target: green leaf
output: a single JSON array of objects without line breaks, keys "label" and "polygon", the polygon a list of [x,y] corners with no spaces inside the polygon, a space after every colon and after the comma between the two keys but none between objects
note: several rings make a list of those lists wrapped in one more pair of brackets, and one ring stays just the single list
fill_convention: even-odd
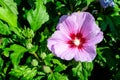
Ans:
[{"label": "green leaf", "polygon": [[[114,13],[116,12],[120,12],[119,5],[115,4],[114,9],[115,12]],[[118,1],[117,0],[117,2],[118,2]]]},{"label": "green leaf", "polygon": [[91,71],[93,70],[93,63],[91,62],[84,62],[83,64],[83,68],[84,72],[83,70],[84,74],[84,77],[86,74],[86,78],[87,77],[91,75]]},{"label": "green leaf", "polygon": [[64,65],[59,65],[53,69],[55,70],[53,71],[60,72],[66,69],[68,67]]},{"label": "green leaf", "polygon": [[11,31],[13,31],[18,35],[20,36],[20,30],[17,26],[17,20],[18,16],[17,18],[18,11],[17,13],[17,7],[16,3],[12,0],[0,0],[0,19],[6,22],[6,24],[7,22],[9,26]]},{"label": "green leaf", "polygon": [[56,5],[57,6],[56,9],[59,9],[65,6],[66,5],[62,4],[59,0],[58,2],[57,0]]},{"label": "green leaf", "polygon": [[95,0],[85,0],[87,1],[87,5],[88,7],[90,3],[94,1]]},{"label": "green leaf", "polygon": [[56,64],[61,65],[61,62],[57,59],[52,59],[53,63]]},{"label": "green leaf", "polygon": [[33,69],[26,67],[28,66],[21,66],[19,67],[15,68],[17,69],[13,69],[8,73],[11,75],[15,77],[20,78],[21,76],[21,79],[19,80],[33,80],[33,77],[36,75],[37,71],[34,67]]},{"label": "green leaf", "polygon": [[53,63],[52,65],[51,61],[54,55],[53,54],[49,54],[45,57],[44,61],[45,65],[49,66],[53,66]]},{"label": "green leaf", "polygon": [[32,80],[40,80],[45,76],[38,76],[34,79]]},{"label": "green leaf", "polygon": [[20,79],[23,80],[33,80],[33,77],[36,75],[37,71],[34,67],[32,70],[29,68],[28,67],[25,71],[25,73],[24,73],[22,78]]},{"label": "green leaf", "polygon": [[109,25],[111,32],[116,33],[116,31],[113,23],[111,19],[107,16],[106,17],[106,21]]},{"label": "green leaf", "polygon": [[72,67],[73,76],[78,78],[80,80],[88,80],[88,76],[92,75],[91,74],[91,72],[93,68],[93,64],[90,62],[82,62],[84,63],[79,62],[77,66],[73,68]]},{"label": "green leaf", "polygon": [[99,47],[98,49],[97,47],[98,58],[102,61],[106,63],[106,59],[107,58],[103,57],[103,51],[100,50],[107,49],[109,47]]},{"label": "green leaf", "polygon": [[48,76],[48,80],[68,80],[67,76],[64,76],[57,72],[53,73],[52,73]]},{"label": "green leaf", "polygon": [[49,17],[47,13],[46,14],[46,9],[44,5],[43,4],[42,0],[36,0],[36,4],[35,2],[36,5],[35,10],[32,9],[26,13],[27,15],[26,14],[27,18],[27,19],[30,25],[31,29],[33,29],[33,31],[35,31],[39,29],[42,25],[43,24],[47,21],[48,21]]},{"label": "green leaf", "polygon": [[10,30],[9,27],[0,20],[0,34],[4,34],[5,35],[10,34]]},{"label": "green leaf", "polygon": [[77,76],[82,70],[82,64],[79,62],[77,66],[73,68],[72,67],[73,76]]},{"label": "green leaf", "polygon": [[112,20],[114,24],[114,25],[118,26],[120,23],[119,19],[120,21],[120,16],[114,16],[113,15]]},{"label": "green leaf", "polygon": [[[30,43],[26,45],[27,49],[29,49],[29,52],[33,54],[38,50],[38,46],[37,45],[33,45]],[[29,45],[30,44],[32,45]],[[31,47],[30,48],[30,46],[31,46]]]},{"label": "green leaf", "polygon": [[17,13],[18,15],[16,3],[12,0],[0,0],[0,6],[1,4],[0,11],[0,19],[4,20],[6,22],[11,26],[13,27],[17,27]]},{"label": "green leaf", "polygon": [[9,57],[9,54],[10,48],[5,48],[3,53],[5,57]]},{"label": "green leaf", "polygon": [[43,0],[44,4],[46,4],[50,2],[54,2],[54,0]]},{"label": "green leaf", "polygon": [[23,72],[26,73],[24,72],[27,67],[28,66],[22,66],[15,69],[13,69],[8,73],[11,75],[15,77],[20,78],[23,74]]},{"label": "green leaf", "polygon": [[82,2],[81,0],[76,0],[76,2],[75,6],[79,6]]},{"label": "green leaf", "polygon": [[105,31],[107,28],[107,24],[103,21],[102,20],[100,24],[102,31]]},{"label": "green leaf", "polygon": [[[101,65],[102,64],[102,66],[106,66],[107,65],[107,67],[112,70],[115,71],[116,69],[115,69],[117,65],[116,64],[119,64],[119,61],[117,59],[114,58],[117,56],[114,54],[114,51],[110,48],[107,45],[106,47],[101,47],[99,49],[100,52],[101,52],[101,56],[98,55],[99,62],[98,62]],[[105,59],[105,61],[104,60],[102,60],[102,57]],[[105,53],[109,53],[109,55]],[[103,56],[101,57],[101,56]]]},{"label": "green leaf", "polygon": [[53,63],[58,65],[53,69],[55,70],[53,71],[60,72],[66,69],[67,67],[67,66],[63,64],[58,60],[56,59],[52,59]]},{"label": "green leaf", "polygon": [[0,56],[0,72],[1,72],[3,65],[4,62],[2,58]]},{"label": "green leaf", "polygon": [[15,44],[14,44],[10,46],[11,51],[13,51],[13,52],[10,56],[11,59],[14,66],[14,68],[16,68],[20,62],[20,60],[23,56],[26,51],[27,51],[26,48],[25,48],[22,46]]},{"label": "green leaf", "polygon": [[6,47],[9,43],[9,41],[10,43],[9,38],[2,38],[1,42],[2,40],[1,47],[2,49],[6,48]]}]

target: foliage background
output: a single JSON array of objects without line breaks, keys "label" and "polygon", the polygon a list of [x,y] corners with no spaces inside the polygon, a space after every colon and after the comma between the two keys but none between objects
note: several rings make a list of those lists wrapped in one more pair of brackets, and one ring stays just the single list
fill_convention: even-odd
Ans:
[{"label": "foliage background", "polygon": [[[0,0],[0,80],[119,80],[120,78],[120,34],[120,1],[118,0],[114,0],[115,4],[115,6],[114,7],[102,8],[98,0]],[[94,61],[90,63],[86,62],[75,62],[74,60],[68,61],[62,60],[56,57],[48,50],[46,46],[47,44],[47,40],[55,30],[57,24],[59,20],[60,16],[64,15],[69,14],[77,11],[83,11],[90,12],[95,18],[96,22],[104,33],[104,39],[101,43],[97,45],[97,56]]]}]

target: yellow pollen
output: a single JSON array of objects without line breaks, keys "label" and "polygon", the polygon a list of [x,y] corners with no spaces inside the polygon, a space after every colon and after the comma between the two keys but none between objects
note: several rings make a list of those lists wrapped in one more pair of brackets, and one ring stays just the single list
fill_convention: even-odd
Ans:
[{"label": "yellow pollen", "polygon": [[80,40],[78,39],[76,39],[73,41],[76,46],[79,46],[80,44]]}]

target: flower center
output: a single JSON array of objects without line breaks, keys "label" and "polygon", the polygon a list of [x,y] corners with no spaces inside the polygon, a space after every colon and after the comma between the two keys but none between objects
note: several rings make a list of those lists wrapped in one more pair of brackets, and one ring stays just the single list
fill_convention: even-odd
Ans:
[{"label": "flower center", "polygon": [[82,34],[78,33],[76,34],[70,34],[71,40],[67,41],[67,44],[69,44],[69,47],[71,48],[75,48],[78,47],[76,48],[81,49],[82,48],[84,43],[86,42],[85,38],[82,37]]},{"label": "flower center", "polygon": [[73,43],[77,46],[81,45],[80,44],[80,40],[76,38],[75,39],[74,41],[73,39]]}]

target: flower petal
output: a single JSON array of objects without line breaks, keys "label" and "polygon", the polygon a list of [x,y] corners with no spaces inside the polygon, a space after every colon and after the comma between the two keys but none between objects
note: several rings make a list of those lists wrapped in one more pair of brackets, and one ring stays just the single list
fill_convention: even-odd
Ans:
[{"label": "flower petal", "polygon": [[90,54],[89,55],[91,59],[92,60],[88,60],[91,62],[96,56],[96,46],[94,45],[95,46],[90,46],[84,47],[84,52],[85,50],[86,54]]},{"label": "flower petal", "polygon": [[71,38],[66,34],[65,34],[60,31],[55,31],[53,35],[52,34],[51,38],[48,39],[47,47],[50,48],[48,49],[52,51],[52,46],[56,44],[57,43],[61,43],[59,42],[66,43],[66,41],[67,41]]},{"label": "flower petal", "polygon": [[69,60],[70,60],[74,58],[75,54],[74,49],[70,48],[68,50],[64,51],[60,57],[62,58],[60,59]]},{"label": "flower petal", "polygon": [[93,33],[93,36],[97,34],[100,30],[98,26],[96,25],[94,17],[89,13],[86,12],[84,15],[84,19],[85,17],[84,22],[83,24],[80,32],[84,35],[82,36],[85,37],[91,33],[92,35]]},{"label": "flower petal", "polygon": [[80,30],[84,20],[83,19],[84,17],[82,16],[86,13],[84,12],[75,12],[69,16],[64,15],[64,16],[61,17],[58,25],[57,26],[57,30],[60,30],[64,32],[67,32],[67,34],[73,33],[77,33],[78,30]]},{"label": "flower petal", "polygon": [[89,46],[85,47],[77,52],[74,58],[76,61],[86,62],[90,62],[95,58],[96,54],[96,47],[94,46],[87,47]]},{"label": "flower petal", "polygon": [[64,15],[60,18],[59,23],[62,23],[68,16],[69,15]]},{"label": "flower petal", "polygon": [[103,32],[100,31],[96,36],[92,37],[90,37],[91,35],[87,35],[89,36],[89,38],[84,45],[84,46],[88,46],[95,45],[99,43],[103,40]]},{"label": "flower petal", "polygon": [[64,43],[58,43],[54,45],[53,46],[53,50],[52,50],[54,54],[58,57],[59,57],[64,54],[64,52],[68,50],[69,49],[69,45]]}]

